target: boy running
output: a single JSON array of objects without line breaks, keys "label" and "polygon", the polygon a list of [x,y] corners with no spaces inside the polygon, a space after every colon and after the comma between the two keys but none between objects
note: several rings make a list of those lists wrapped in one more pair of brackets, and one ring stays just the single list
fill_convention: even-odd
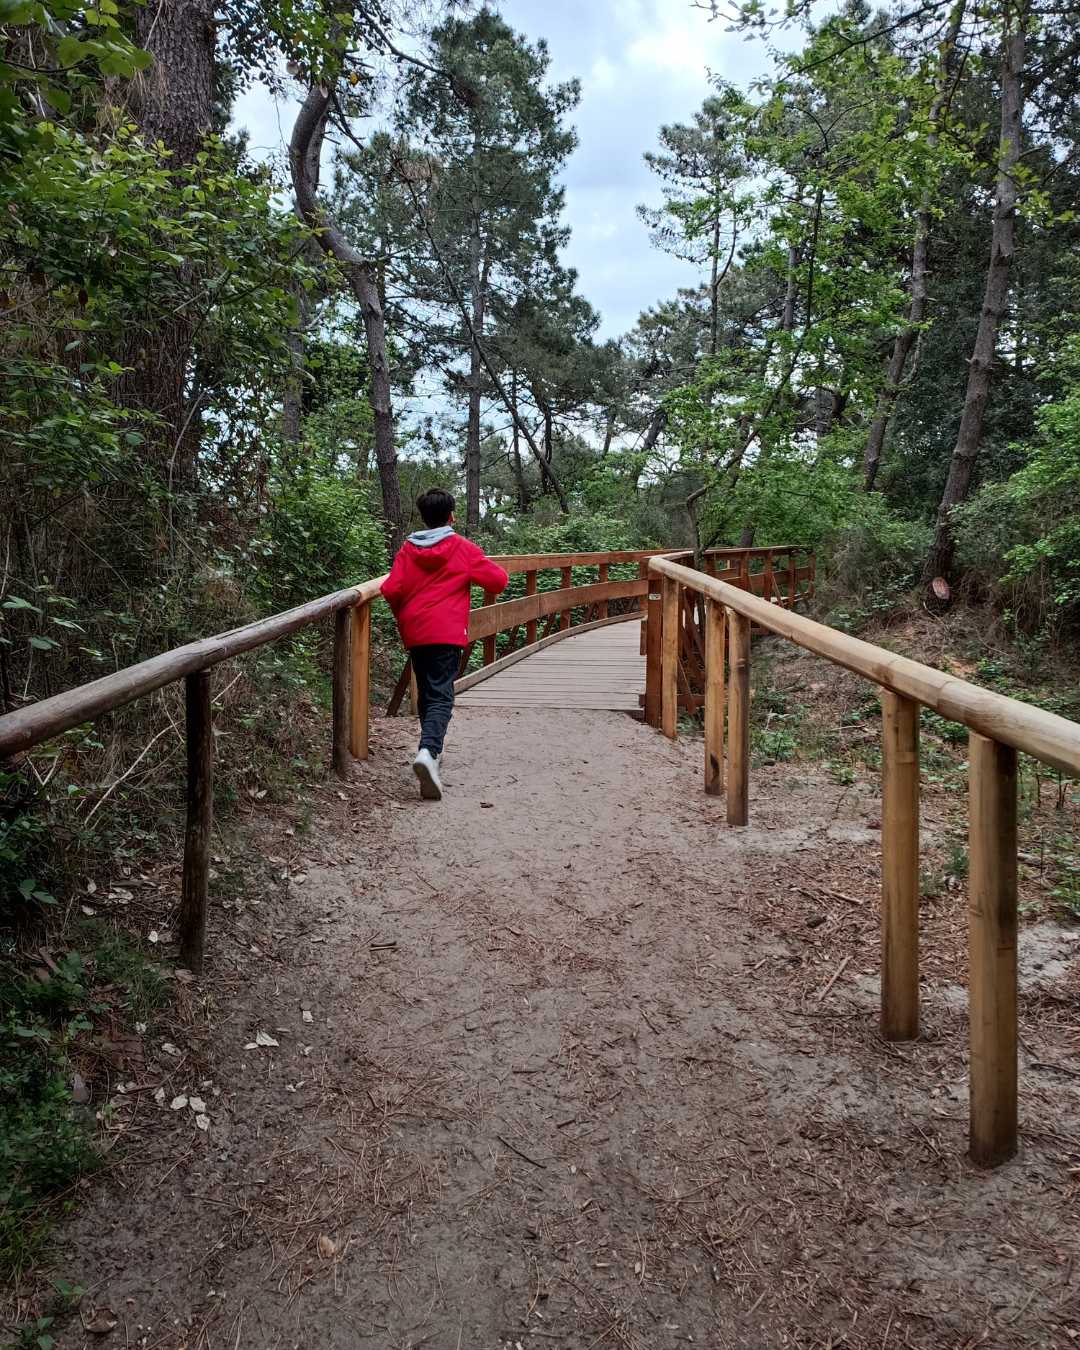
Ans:
[{"label": "boy running", "polygon": [[471,586],[478,586],[490,593],[501,593],[509,583],[508,574],[470,541],[456,534],[453,528],[455,502],[451,493],[434,487],[417,498],[416,506],[426,528],[410,535],[397,554],[381,590],[395,616],[403,642],[410,655],[417,684],[421,730],[419,748],[413,764],[423,799],[440,801],[442,794],[439,761],[454,702],[454,684],[467,641]]}]

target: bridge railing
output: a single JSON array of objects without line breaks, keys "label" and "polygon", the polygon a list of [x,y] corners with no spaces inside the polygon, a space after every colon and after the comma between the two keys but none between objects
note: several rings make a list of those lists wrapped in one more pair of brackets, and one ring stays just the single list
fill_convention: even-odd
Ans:
[{"label": "bridge railing", "polygon": [[[493,559],[513,577],[525,576],[524,593],[502,601],[490,593],[471,611],[468,638],[455,687],[458,693],[560,639],[611,623],[622,622],[640,613],[650,587],[649,560],[660,555],[684,560],[690,555],[662,550],[640,550],[557,554],[502,555]],[[397,714],[408,692],[415,704],[415,690],[408,657],[387,706],[387,715]],[[637,576],[613,580],[611,569],[636,568]],[[479,644],[481,659],[478,669],[469,671]],[[582,571],[589,573],[588,579],[581,580]],[[559,584],[540,586],[557,579]]]},{"label": "bridge railing", "polygon": [[[698,569],[715,580],[726,582],[781,608],[792,609],[814,596],[816,563],[812,549],[793,545],[758,548],[721,548],[705,551]],[[677,629],[676,702],[668,714],[676,717],[680,709],[696,715],[705,705],[705,599],[692,589],[685,587],[680,590]],[[647,656],[646,688],[642,698],[645,721],[659,728],[662,724],[661,696],[662,612],[659,575],[650,571],[651,582],[647,604],[647,619],[643,633],[643,650]],[[691,555],[667,555],[668,560],[691,566]],[[718,772],[715,768],[708,792],[720,791]]]},{"label": "bridge railing", "polygon": [[1073,777],[1080,777],[1080,725],[855,638],[790,611],[769,599],[662,557],[648,564],[661,586],[659,726],[668,737],[676,737],[684,593],[691,592],[704,603],[705,791],[723,792],[726,738],[728,824],[747,825],[750,751],[750,635],[755,624],[873,682],[880,688],[883,712],[882,769],[881,1035],[890,1042],[917,1038],[919,1031],[919,716],[922,705],[969,728],[969,886],[970,1152],[976,1163],[993,1166],[1013,1156],[1017,1146],[1017,753],[1021,751]]}]

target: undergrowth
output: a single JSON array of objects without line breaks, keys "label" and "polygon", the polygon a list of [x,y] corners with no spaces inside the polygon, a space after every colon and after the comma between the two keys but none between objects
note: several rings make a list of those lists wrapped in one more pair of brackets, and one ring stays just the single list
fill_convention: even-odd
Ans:
[{"label": "undergrowth", "polygon": [[[881,713],[877,691],[867,683],[775,638],[754,642],[750,736],[755,763],[801,762],[820,766],[836,785],[880,791]],[[986,612],[959,607],[942,621],[908,608],[893,608],[891,598],[877,621],[866,621],[872,606],[847,610],[863,638],[1021,701],[1076,720],[1080,715],[1080,688],[1068,652],[1014,641],[1005,625]],[[1026,755],[1019,756],[1020,867],[1023,913],[1080,922],[1080,785]],[[946,838],[922,850],[922,893],[930,901],[965,886],[968,867],[966,838],[967,728],[924,707],[920,713],[920,764],[923,795],[935,794],[944,805],[949,824]],[[836,596],[827,621],[836,622]]]}]

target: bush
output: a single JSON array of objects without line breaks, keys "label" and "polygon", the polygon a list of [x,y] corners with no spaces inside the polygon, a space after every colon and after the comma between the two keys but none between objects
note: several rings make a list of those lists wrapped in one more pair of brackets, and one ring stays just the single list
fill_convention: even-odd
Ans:
[{"label": "bush", "polygon": [[627,551],[652,546],[636,535],[624,520],[602,514],[586,514],[562,518],[551,524],[538,524],[529,517],[522,517],[504,531],[491,535],[482,541],[489,551],[501,553],[557,553]]},{"label": "bush", "polygon": [[88,1124],[73,1102],[62,1036],[36,1020],[9,1011],[0,1025],[0,1274],[10,1275],[34,1258],[47,1231],[47,1224],[34,1213],[41,1201],[72,1182],[95,1162]]},{"label": "bush", "polygon": [[265,526],[252,547],[252,560],[256,568],[252,586],[266,612],[276,612],[381,574],[388,566],[382,525],[372,507],[367,485],[333,476],[310,473],[281,480],[273,494]]},{"label": "bush", "polygon": [[868,597],[878,588],[906,588],[915,582],[930,544],[931,530],[926,523],[903,519],[895,514],[879,494],[868,494],[861,497],[857,511],[834,532],[820,541],[830,585],[839,593],[860,598]]}]

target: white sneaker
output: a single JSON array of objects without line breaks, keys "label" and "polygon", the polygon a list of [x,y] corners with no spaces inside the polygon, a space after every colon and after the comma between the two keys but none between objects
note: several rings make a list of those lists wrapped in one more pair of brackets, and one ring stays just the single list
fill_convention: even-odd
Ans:
[{"label": "white sneaker", "polygon": [[425,748],[421,748],[413,761],[413,770],[420,783],[421,797],[426,800],[442,800],[442,787],[439,771],[439,758]]}]

